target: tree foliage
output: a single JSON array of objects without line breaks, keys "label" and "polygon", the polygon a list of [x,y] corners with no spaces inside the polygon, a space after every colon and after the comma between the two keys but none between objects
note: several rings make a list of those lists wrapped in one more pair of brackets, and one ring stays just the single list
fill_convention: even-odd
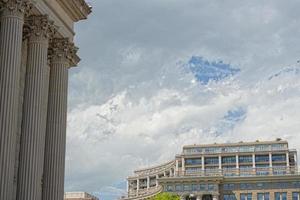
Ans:
[{"label": "tree foliage", "polygon": [[164,192],[165,193],[161,193],[156,195],[149,200],[180,200],[180,197],[178,195],[174,194],[172,194]]}]

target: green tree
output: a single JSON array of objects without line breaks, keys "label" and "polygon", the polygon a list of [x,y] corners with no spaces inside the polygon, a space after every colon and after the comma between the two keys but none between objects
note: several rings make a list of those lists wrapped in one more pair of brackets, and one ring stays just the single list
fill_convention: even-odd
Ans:
[{"label": "green tree", "polygon": [[178,195],[164,192],[165,193],[161,193],[156,195],[149,200],[180,200],[180,197]]}]

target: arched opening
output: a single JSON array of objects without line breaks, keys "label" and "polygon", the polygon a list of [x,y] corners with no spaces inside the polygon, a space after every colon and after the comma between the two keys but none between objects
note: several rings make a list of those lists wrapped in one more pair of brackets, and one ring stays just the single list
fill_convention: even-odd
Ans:
[{"label": "arched opening", "polygon": [[202,200],[212,200],[212,198],[213,200],[212,195],[203,195]]},{"label": "arched opening", "polygon": [[185,200],[196,200],[196,197],[192,196],[187,196],[186,195]]}]

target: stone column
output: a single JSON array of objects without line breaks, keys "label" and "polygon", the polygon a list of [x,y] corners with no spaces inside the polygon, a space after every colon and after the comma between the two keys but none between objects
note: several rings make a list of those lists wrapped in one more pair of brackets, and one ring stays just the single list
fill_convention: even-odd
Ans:
[{"label": "stone column", "polygon": [[286,153],[286,159],[287,171],[288,175],[290,172],[290,167],[289,156],[289,152]]},{"label": "stone column", "polygon": [[158,187],[158,183],[159,175],[156,175],[156,187]]},{"label": "stone column", "polygon": [[139,187],[140,183],[139,185],[139,179],[137,179],[137,188],[136,193],[137,197],[139,193],[139,189],[140,185]]},{"label": "stone column", "polygon": [[240,175],[239,164],[239,156],[237,153],[236,158],[236,175],[239,176]]},{"label": "stone column", "polygon": [[222,174],[222,159],[221,155],[218,156],[219,164],[219,172],[221,176]]},{"label": "stone column", "polygon": [[182,174],[184,177],[185,173],[185,160],[183,156],[182,158]]},{"label": "stone column", "polygon": [[269,173],[272,174],[273,174],[273,165],[272,158],[272,154],[270,151],[269,156]]},{"label": "stone column", "polygon": [[201,158],[201,165],[202,171],[202,175],[205,175],[205,158],[203,155]]},{"label": "stone column", "polygon": [[150,186],[150,177],[148,175],[147,180],[147,190],[149,190]]},{"label": "stone column", "polygon": [[63,200],[64,194],[64,183],[65,161],[66,133],[67,102],[68,80],[68,67],[76,64],[80,60],[76,55],[77,50],[74,46],[67,38],[62,39],[53,39],[50,50],[51,57],[50,72],[47,120],[44,165],[43,190],[43,200]]},{"label": "stone column", "polygon": [[29,4],[27,0],[0,0],[0,7],[1,11],[0,22],[1,26],[0,31],[0,103],[0,164],[0,200],[10,200],[13,196],[14,175],[15,155],[17,126],[18,107],[20,74],[21,64],[22,42],[22,38],[24,18],[24,14],[27,9]]},{"label": "stone column", "polygon": [[175,166],[175,175],[178,176],[179,174],[179,164],[177,158],[175,162],[176,163]]},{"label": "stone column", "polygon": [[270,151],[269,156],[269,167],[272,168],[272,163],[273,165],[272,160],[272,153]]},{"label": "stone column", "polygon": [[40,200],[42,192],[42,181],[44,158],[45,135],[46,127],[47,106],[48,94],[48,84],[49,78],[47,62],[48,48],[48,40],[53,26],[50,24],[47,16],[30,16],[25,26],[29,29],[28,50],[27,71],[26,73],[24,95],[22,125],[21,136],[20,157],[18,179],[17,200]]},{"label": "stone column", "polygon": [[253,164],[252,168],[253,166],[252,172],[254,176],[256,173],[256,165],[255,154],[252,154],[252,166]]}]

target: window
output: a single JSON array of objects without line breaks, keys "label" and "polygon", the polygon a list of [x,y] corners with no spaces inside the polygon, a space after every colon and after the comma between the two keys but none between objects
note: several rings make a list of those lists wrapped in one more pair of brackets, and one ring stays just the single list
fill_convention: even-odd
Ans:
[{"label": "window", "polygon": [[224,184],[224,187],[223,185],[224,190],[234,190],[235,185],[233,184]]},{"label": "window", "polygon": [[192,187],[192,191],[199,191],[199,187],[200,189],[199,185],[193,184]]},{"label": "window", "polygon": [[202,168],[196,167],[188,167],[187,169],[186,167],[186,172],[187,174],[198,173],[202,172]]},{"label": "window", "polygon": [[208,189],[209,191],[213,191],[215,189],[214,184],[208,184]]},{"label": "window", "polygon": [[256,184],[257,188],[261,189],[266,188],[267,184],[268,183],[258,183]]},{"label": "window", "polygon": [[200,191],[205,191],[206,189],[206,185],[204,184],[200,184]]},{"label": "window", "polygon": [[285,192],[281,193],[281,200],[287,200],[287,194],[288,193]]},{"label": "window", "polygon": [[289,187],[289,183],[287,182],[280,182],[276,183],[277,188],[281,189],[288,188]]},{"label": "window", "polygon": [[191,185],[184,185],[184,191],[191,191]]},{"label": "window", "polygon": [[201,159],[202,158],[190,158],[185,160],[186,165],[201,165],[202,164]]},{"label": "window", "polygon": [[300,188],[300,182],[293,182],[292,184],[294,188]]},{"label": "window", "polygon": [[205,153],[221,153],[221,148],[217,147],[207,147],[209,148],[205,148]]},{"label": "window", "polygon": [[292,200],[299,200],[299,192],[293,192],[292,195]]},{"label": "window", "polygon": [[255,161],[258,162],[269,162],[269,155],[256,155],[255,157]]},{"label": "window", "polygon": [[254,146],[242,146],[239,148],[239,152],[253,152],[254,150]]},{"label": "window", "polygon": [[236,163],[236,157],[234,156],[225,156],[227,157],[222,157],[222,163]]},{"label": "window", "polygon": [[239,162],[242,163],[252,163],[252,156],[251,155],[249,156],[239,156]]},{"label": "window", "polygon": [[166,190],[167,191],[173,191],[173,186],[171,185],[167,185]]},{"label": "window", "polygon": [[287,144],[272,144],[272,150],[283,150],[287,148]]},{"label": "window", "polygon": [[255,147],[255,151],[266,151],[270,150],[270,145],[256,145]]},{"label": "window", "polygon": [[240,196],[240,200],[252,200],[252,193],[242,193]]},{"label": "window", "polygon": [[280,193],[279,192],[275,192],[275,200],[280,200]]},{"label": "window", "polygon": [[275,192],[275,200],[287,200],[287,193],[285,192],[281,193],[279,192]]},{"label": "window", "polygon": [[257,200],[270,200],[270,196],[269,193],[257,193]]},{"label": "window", "polygon": [[272,160],[273,162],[280,161],[286,161],[286,155],[284,154],[281,154],[277,155],[272,155]]},{"label": "window", "polygon": [[252,187],[253,189],[252,184],[248,183],[241,183],[240,185],[240,189],[243,190],[252,189]]},{"label": "window", "polygon": [[182,185],[176,185],[175,188],[176,191],[182,191]]},{"label": "window", "polygon": [[218,164],[219,162],[219,161],[218,157],[207,157],[209,158],[205,158],[205,164]]},{"label": "window", "polygon": [[236,200],[236,196],[233,194],[224,194],[224,200]]}]

